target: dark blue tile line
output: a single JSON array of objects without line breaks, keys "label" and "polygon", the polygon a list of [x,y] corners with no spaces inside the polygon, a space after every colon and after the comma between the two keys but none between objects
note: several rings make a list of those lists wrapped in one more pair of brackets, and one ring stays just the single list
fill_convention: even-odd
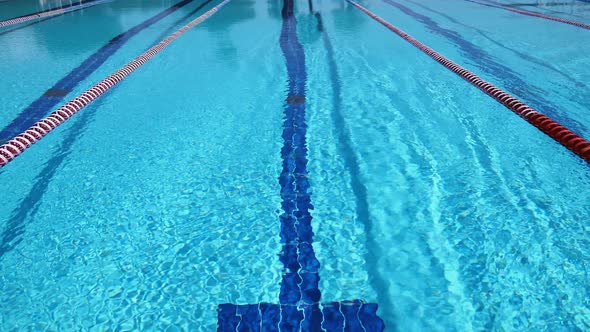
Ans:
[{"label": "dark blue tile line", "polygon": [[[368,192],[367,188],[363,182],[360,167],[360,163],[353,147],[354,145],[349,134],[349,128],[346,122],[341,104],[342,94],[341,80],[339,74],[335,53],[328,31],[324,27],[322,16],[318,11],[314,15],[317,21],[317,29],[321,33],[325,50],[327,54],[327,59],[329,74],[332,90],[332,109],[331,116],[338,144],[339,154],[343,158],[344,164],[350,175],[350,183],[355,200],[356,212],[357,220],[363,224],[366,238],[366,245],[367,251],[365,258],[370,283],[376,291],[377,299],[378,303],[389,310],[389,320],[394,322],[393,311],[393,304],[390,297],[387,293],[389,286],[387,282],[382,278],[379,270],[373,262],[375,261],[374,257],[380,257],[380,247],[372,236],[372,221],[368,199]],[[398,329],[395,326],[388,325],[388,330],[393,331]],[[309,0],[310,10],[313,12],[312,0]]]},{"label": "dark blue tile line", "polygon": [[300,326],[321,326],[322,316],[318,306],[321,296],[319,288],[319,263],[312,248],[313,236],[311,225],[312,218],[310,212],[313,208],[311,200],[307,168],[306,124],[305,120],[306,94],[306,80],[305,53],[297,35],[297,24],[294,14],[294,0],[284,0],[282,11],[282,28],[279,41],[286,63],[288,78],[288,91],[284,112],[285,117],[282,136],[284,143],[281,154],[283,160],[282,171],[279,178],[283,213],[280,217],[281,227],[280,235],[283,246],[280,259],[285,269],[281,284],[279,303],[288,306],[281,310],[280,330],[291,330]]},{"label": "dark blue tile line", "polygon": [[[85,60],[78,66],[52,86],[50,89],[71,90],[75,88],[77,84],[88,77],[129,40],[143,30],[156,23],[182,7],[192,2],[194,0],[184,0],[175,4],[156,15],[138,24],[132,28],[116,36]],[[37,121],[45,116],[59,103],[65,98],[65,96],[59,97],[42,95],[22,111],[17,116],[14,120],[0,131],[0,143],[7,141],[27,129]]]},{"label": "dark blue tile line", "polygon": [[[311,306],[302,305],[299,309],[291,305],[280,305],[267,303],[238,305],[230,304],[219,304],[218,309],[218,316],[217,331],[228,332],[242,331],[247,332],[277,332],[298,331],[313,332],[317,331],[338,332],[380,332],[384,331],[383,321],[377,315],[377,304],[364,302],[360,300],[323,303],[321,305],[315,304]],[[306,317],[321,316],[323,320],[312,325],[303,320],[299,326],[289,321],[283,321],[285,315],[290,316],[300,315]]]},{"label": "dark blue tile line", "polygon": [[[75,121],[62,143],[52,158],[47,162],[42,170],[36,178],[33,186],[31,190],[19,204],[6,224],[4,230],[0,236],[0,258],[5,254],[16,247],[22,241],[21,237],[25,230],[26,220],[34,218],[41,200],[47,189],[54,175],[61,165],[71,152],[71,148],[80,136],[86,129],[96,112],[96,105],[92,105],[73,121]],[[193,15],[200,9],[213,0],[208,0],[190,13]],[[178,20],[171,25],[167,31],[177,28],[180,20]],[[114,90],[110,90],[100,98],[105,98]],[[154,42],[158,42],[163,39],[159,37]],[[0,169],[0,174],[4,173],[4,169]]]},{"label": "dark blue tile line", "polygon": [[574,119],[570,118],[566,113],[558,111],[558,107],[551,101],[544,98],[541,94],[534,91],[534,87],[530,86],[508,67],[493,60],[493,56],[465,39],[457,32],[440,27],[436,22],[427,16],[420,14],[405,6],[393,0],[381,0],[392,6],[397,8],[404,13],[414,18],[426,26],[429,31],[444,37],[458,46],[462,53],[487,74],[493,76],[502,81],[507,91],[513,94],[522,100],[530,100],[530,105],[542,113],[569,127],[573,131],[581,134],[589,132],[587,126]]},{"label": "dark blue tile line", "polygon": [[297,36],[297,23],[293,13],[294,5],[293,0],[284,0],[282,12],[282,27],[280,39],[280,46],[286,62],[288,78],[288,93],[285,104],[283,130],[282,136],[284,144],[281,151],[282,160],[282,170],[279,178],[283,212],[280,217],[280,233],[282,248],[279,258],[285,268],[281,282],[278,305],[265,303],[240,305],[222,304],[218,307],[218,331],[226,332],[235,331],[383,331],[384,323],[377,315],[377,305],[357,300],[320,304],[321,294],[319,287],[319,263],[312,248],[313,236],[310,211],[312,207],[307,169],[306,125],[305,120],[306,90],[305,52]]},{"label": "dark blue tile line", "polygon": [[562,76],[568,80],[576,84],[577,87],[588,89],[588,87],[585,82],[580,81],[555,67],[551,64],[525,53],[507,46],[490,37],[481,30],[469,25],[463,23],[448,15],[433,9],[415,1],[409,0],[405,0],[405,1],[413,4],[425,10],[439,15],[456,24],[467,28],[477,33],[481,36],[494,44],[515,54],[525,60],[534,63]]}]

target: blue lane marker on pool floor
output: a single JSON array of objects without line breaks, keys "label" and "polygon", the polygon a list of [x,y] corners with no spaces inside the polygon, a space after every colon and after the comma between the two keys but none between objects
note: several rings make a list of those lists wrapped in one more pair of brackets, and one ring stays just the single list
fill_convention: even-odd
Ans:
[{"label": "blue lane marker on pool floor", "polygon": [[218,331],[382,331],[385,323],[376,315],[377,304],[356,300],[326,303],[320,303],[321,295],[319,288],[319,263],[313,250],[313,233],[311,225],[312,218],[310,212],[313,208],[311,201],[307,171],[307,149],[306,144],[305,99],[306,72],[304,51],[296,32],[296,20],[293,14],[293,0],[284,0],[282,15],[283,20],[280,43],[286,62],[289,81],[289,90],[284,109],[285,117],[282,137],[284,142],[282,150],[283,167],[279,180],[281,187],[282,209],[280,235],[283,244],[280,259],[284,266],[278,304],[265,303],[240,305],[230,304],[221,304],[218,308]]}]

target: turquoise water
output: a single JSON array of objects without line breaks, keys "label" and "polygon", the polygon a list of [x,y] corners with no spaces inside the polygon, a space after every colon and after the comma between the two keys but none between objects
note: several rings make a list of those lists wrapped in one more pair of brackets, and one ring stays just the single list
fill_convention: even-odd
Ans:
[{"label": "turquoise water", "polygon": [[[287,70],[280,46],[282,1],[234,0],[205,22],[189,31],[133,74],[0,171],[0,330],[96,331],[125,330],[207,331],[216,329],[218,304],[278,303],[282,275],[280,225],[283,110],[287,88]],[[315,254],[320,263],[322,302],[360,299],[377,304],[388,331],[582,331],[590,329],[590,224],[590,170],[587,164],[517,116],[344,1],[314,0],[312,13],[306,0],[295,2],[297,32],[306,56],[307,168],[311,191]],[[581,134],[590,138],[590,30],[457,0],[370,0],[361,4],[446,56]],[[113,38],[172,6],[174,1],[116,0],[22,28],[0,36],[0,126],[5,127],[42,94]],[[122,66],[169,33],[221,2],[212,0],[189,18],[183,18],[205,1],[195,0],[139,31],[67,93],[66,101]],[[590,3],[559,0],[561,6],[522,6],[516,7],[590,23]],[[46,9],[53,3],[0,1],[2,19]],[[318,13],[324,30],[318,30]]]},{"label": "turquoise water", "polygon": [[574,20],[581,22],[590,23],[590,3],[588,0],[566,1],[512,1],[500,0],[499,3],[507,5],[514,8],[531,11],[539,12],[543,14]]}]

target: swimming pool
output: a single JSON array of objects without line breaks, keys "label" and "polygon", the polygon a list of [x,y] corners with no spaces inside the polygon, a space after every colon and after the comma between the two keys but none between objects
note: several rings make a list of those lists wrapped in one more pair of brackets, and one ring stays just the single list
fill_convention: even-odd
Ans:
[{"label": "swimming pool", "polygon": [[[191,28],[116,85],[0,170],[0,330],[97,331],[162,330],[168,331],[251,330],[340,330],[393,331],[581,331],[590,329],[590,224],[590,168],[582,159],[346,1],[233,0],[219,8],[220,0],[148,1],[118,0],[0,29],[0,143],[4,143],[199,16],[217,7],[208,19]],[[359,4],[445,56],[587,139],[590,135],[590,30],[463,0],[369,0]],[[590,3],[583,1],[502,1],[493,3],[588,24]],[[61,6],[58,2],[0,1],[0,21]]]}]

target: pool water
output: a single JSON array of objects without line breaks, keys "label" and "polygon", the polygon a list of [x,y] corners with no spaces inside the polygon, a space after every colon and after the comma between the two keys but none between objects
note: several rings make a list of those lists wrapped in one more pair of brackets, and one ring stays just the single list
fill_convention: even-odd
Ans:
[{"label": "pool water", "polygon": [[[0,170],[0,331],[212,331],[218,326],[219,304],[283,304],[287,277],[284,221],[291,197],[309,199],[312,255],[320,264],[316,288],[323,304],[357,299],[378,305],[377,315],[388,331],[590,331],[590,169],[587,163],[525,121],[343,0],[295,0],[288,48],[284,48],[285,6],[292,0],[233,0],[200,25],[193,27],[130,76]],[[359,3],[442,54],[588,139],[590,135],[590,30],[460,0],[366,0]],[[219,4],[220,0],[151,1],[115,0],[32,24],[0,28],[0,143],[7,140],[125,64],[185,24]],[[501,2],[508,6],[590,24],[590,2],[569,0]],[[66,4],[53,1],[0,1],[0,21]],[[289,193],[281,176],[290,166],[303,173],[297,178],[309,184],[309,189]],[[284,133],[302,128],[303,141],[292,159],[285,151],[291,141]],[[294,124],[289,121],[290,108],[305,115]]]}]

